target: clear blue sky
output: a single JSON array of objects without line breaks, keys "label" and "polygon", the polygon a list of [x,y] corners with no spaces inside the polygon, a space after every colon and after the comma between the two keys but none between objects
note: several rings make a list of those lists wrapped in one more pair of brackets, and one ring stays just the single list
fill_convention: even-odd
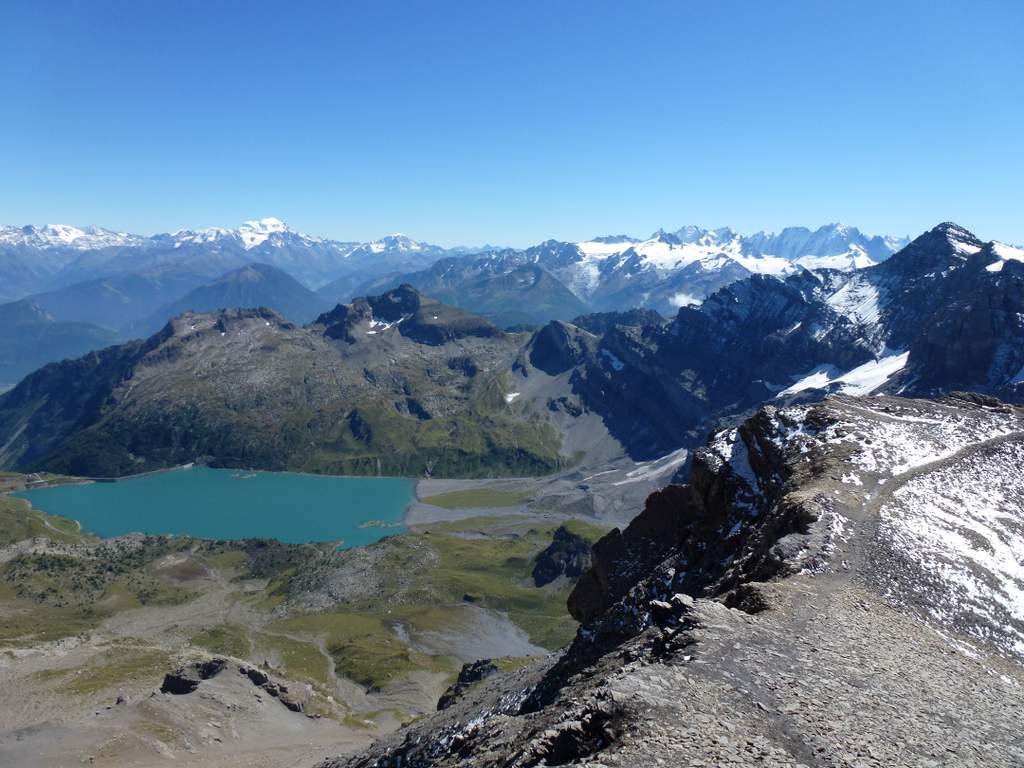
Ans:
[{"label": "clear blue sky", "polygon": [[730,225],[743,231],[842,220],[872,232],[916,234],[942,220],[954,219],[987,238],[1024,242],[1024,2],[613,2],[256,2],[0,0],[5,42],[0,50],[0,222],[96,224],[145,233],[211,225],[233,226],[248,218],[276,215],[302,231],[345,239],[367,239],[398,230],[431,242],[524,245],[550,237],[577,239],[603,233],[648,234],[658,227]]}]

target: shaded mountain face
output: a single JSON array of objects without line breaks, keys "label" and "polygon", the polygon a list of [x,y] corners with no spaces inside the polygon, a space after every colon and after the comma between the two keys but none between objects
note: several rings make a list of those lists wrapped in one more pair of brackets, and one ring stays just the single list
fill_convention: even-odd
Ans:
[{"label": "shaded mountain face", "polygon": [[933,394],[963,388],[1019,400],[1024,393],[1024,253],[982,241],[954,224],[941,224],[880,265],[853,272],[805,272],[783,278],[757,275],[722,288],[697,307],[682,307],[671,324],[639,327],[616,324],[597,335],[566,323],[552,323],[530,342],[529,359],[536,368],[565,381],[584,409],[600,414],[612,434],[637,458],[650,459],[699,440],[716,419],[744,412],[765,402],[819,397],[826,392]]},{"label": "shaded mountain face", "polygon": [[37,304],[26,300],[0,305],[0,385],[13,385],[30,372],[51,362],[78,357],[92,350],[107,347],[118,342],[120,338],[116,333],[87,323],[61,322],[56,320]]},{"label": "shaded mountain face", "polygon": [[0,226],[0,300],[19,299],[45,288],[86,251],[104,251],[109,253],[112,249],[139,244],[144,238],[92,227],[81,229],[65,225],[49,225],[38,227],[29,225],[24,227]]},{"label": "shaded mountain face", "polygon": [[153,333],[174,317],[186,311],[203,312],[224,308],[248,308],[267,307],[291,321],[301,325],[311,321],[328,308],[325,301],[282,270],[267,264],[253,263],[229,272],[214,282],[194,289],[181,298],[166,304],[139,323],[139,330],[144,333]]},{"label": "shaded mountain face", "polygon": [[386,288],[399,282],[415,286],[417,290],[485,317],[502,327],[542,324],[553,318],[568,319],[586,311],[586,305],[553,275],[522,252],[507,250],[496,254],[478,257],[442,259],[426,270],[382,279],[371,284],[373,290]]},{"label": "shaded mountain face", "polygon": [[485,321],[403,289],[333,310],[307,328],[299,328],[267,308],[182,314],[149,339],[108,349],[37,371],[0,399],[0,434],[4,435],[1,461],[4,466],[47,467],[89,476],[113,476],[201,460],[220,466],[295,469],[343,474],[448,475],[532,474],[551,471],[561,465],[559,436],[546,423],[518,418],[505,405],[506,378],[520,345]]},{"label": "shaded mountain face", "polygon": [[155,307],[164,306],[208,282],[208,278],[201,274],[168,270],[154,275],[124,274],[76,283],[51,291],[30,296],[29,300],[42,307],[57,320],[85,322],[123,332],[126,336],[140,334],[140,321],[152,314]]},{"label": "shaded mountain face", "polygon": [[1024,608],[1018,577],[1024,565],[1024,475],[1018,470],[1024,451],[1024,411],[983,396],[954,396],[937,400],[837,397],[813,406],[767,407],[742,423],[713,435],[695,457],[687,481],[650,495],[642,513],[623,530],[615,529],[593,546],[593,564],[573,589],[568,608],[583,623],[568,648],[516,672],[492,674],[434,713],[359,752],[323,762],[321,768],[568,765],[930,765],[940,753],[950,765],[1015,767],[1024,759],[1016,722],[1024,673]]}]

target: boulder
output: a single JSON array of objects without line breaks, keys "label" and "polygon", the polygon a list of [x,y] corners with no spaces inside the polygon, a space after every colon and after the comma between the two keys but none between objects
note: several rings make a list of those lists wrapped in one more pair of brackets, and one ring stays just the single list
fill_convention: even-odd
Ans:
[{"label": "boulder", "polygon": [[166,674],[160,688],[161,693],[177,695],[184,695],[194,692],[201,681],[209,679],[220,673],[227,665],[226,660],[218,658],[181,666],[175,670]]}]

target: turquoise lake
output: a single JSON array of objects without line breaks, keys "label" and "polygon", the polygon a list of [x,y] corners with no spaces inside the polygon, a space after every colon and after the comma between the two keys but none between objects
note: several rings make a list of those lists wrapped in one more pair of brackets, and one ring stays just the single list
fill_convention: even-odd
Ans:
[{"label": "turquoise lake", "polygon": [[269,472],[254,472],[196,467],[171,471],[111,482],[41,488],[14,494],[30,501],[35,509],[77,520],[85,530],[105,538],[132,532],[185,535],[213,539],[272,538],[291,543],[343,540],[343,547],[364,545],[404,530],[401,526],[404,512],[413,500],[413,481],[396,478],[339,477]]}]

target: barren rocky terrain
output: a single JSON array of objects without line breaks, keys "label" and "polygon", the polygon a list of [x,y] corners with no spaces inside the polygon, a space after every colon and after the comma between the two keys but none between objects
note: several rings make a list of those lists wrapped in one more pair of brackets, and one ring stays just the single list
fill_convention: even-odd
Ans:
[{"label": "barren rocky terrain", "polygon": [[[269,541],[213,542],[183,537],[126,536],[101,541],[79,531],[71,521],[44,515],[17,498],[0,495],[0,689],[20,692],[0,702],[0,765],[41,766],[88,763],[129,768],[171,763],[193,766],[251,765],[272,767],[306,765],[363,745],[432,710],[463,664],[487,656],[509,671],[566,643],[575,627],[564,606],[572,582],[562,574],[538,587],[531,572],[560,525],[569,525],[586,548],[603,530],[552,513],[532,514],[523,507],[482,509],[483,517],[451,508],[455,522],[436,521],[366,547],[335,552],[332,545],[287,545]],[[5,489],[25,484],[25,476],[3,475]]]},{"label": "barren rocky terrain", "polygon": [[738,428],[719,433],[696,455],[689,484],[652,495],[643,513],[622,532],[614,531],[595,545],[595,564],[570,597],[570,608],[584,623],[566,652],[511,674],[489,677],[452,706],[356,755],[329,760],[324,766],[547,765],[1015,766],[1024,761],[1020,729],[1023,674],[1019,644],[1021,547],[1020,465],[1014,458],[1024,439],[1024,412],[975,395],[934,401],[837,397],[818,405],[763,410]]}]

